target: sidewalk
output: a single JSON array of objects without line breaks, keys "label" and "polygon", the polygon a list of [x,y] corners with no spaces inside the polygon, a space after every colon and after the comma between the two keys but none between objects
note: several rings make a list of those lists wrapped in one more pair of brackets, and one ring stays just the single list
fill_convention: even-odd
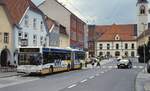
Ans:
[{"label": "sidewalk", "polygon": [[135,91],[150,91],[150,73],[149,75],[146,71],[145,73],[143,69],[140,73],[139,72],[136,78],[135,87]]},{"label": "sidewalk", "polygon": [[20,75],[16,72],[0,72],[0,78],[2,78],[14,76],[16,76]]}]

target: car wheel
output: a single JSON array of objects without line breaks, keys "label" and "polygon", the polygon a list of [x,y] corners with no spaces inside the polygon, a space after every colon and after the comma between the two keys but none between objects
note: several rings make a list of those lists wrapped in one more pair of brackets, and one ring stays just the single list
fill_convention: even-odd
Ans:
[{"label": "car wheel", "polygon": [[118,64],[118,69],[120,69],[120,66]]}]

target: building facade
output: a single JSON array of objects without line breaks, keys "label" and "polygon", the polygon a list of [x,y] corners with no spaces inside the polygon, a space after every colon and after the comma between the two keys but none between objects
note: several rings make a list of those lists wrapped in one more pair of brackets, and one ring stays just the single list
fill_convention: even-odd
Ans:
[{"label": "building facade", "polygon": [[[47,47],[49,46],[48,42],[49,44],[48,38],[50,38],[46,35],[48,34],[47,31],[45,20],[45,16],[33,3],[29,0],[25,0],[27,1],[29,6],[28,7],[24,13],[24,14],[21,19],[19,24],[18,25],[19,28],[15,28],[14,31],[14,40],[13,40],[15,44],[15,47],[14,48],[16,52],[18,51],[20,47],[21,48],[34,48],[32,49],[36,48]],[[32,54],[24,55],[24,57],[20,55],[19,55],[16,53],[15,56],[14,60],[16,61],[16,64],[19,64],[18,60],[19,56],[22,57],[22,59],[25,58],[25,59],[30,57],[31,56],[35,54]]]},{"label": "building facade", "polygon": [[60,45],[60,37],[59,28],[59,24],[57,23],[53,20],[48,17],[47,16],[45,20],[47,25],[48,30],[49,42],[48,41],[49,46],[55,47],[59,47]]},{"label": "building facade", "polygon": [[[45,14],[46,15],[60,24],[64,27],[65,27],[65,29],[68,36],[70,33],[70,18],[71,12],[70,12],[63,6],[57,1],[55,0],[45,0],[41,5],[40,3],[39,7]],[[70,46],[70,42],[69,37],[64,36],[64,39],[69,38],[66,40],[60,40],[60,48],[61,46],[65,47],[69,47]],[[63,37],[62,35],[61,37]]]},{"label": "building facade", "polygon": [[12,31],[13,33],[12,28],[13,28],[10,22],[8,17],[7,16],[5,9],[4,3],[0,1],[0,27],[1,25],[0,30],[0,66],[8,66],[8,62],[13,62],[11,61],[13,58],[13,49],[12,51],[13,47],[12,36]]},{"label": "building facade", "polygon": [[18,3],[17,0],[2,0],[0,1],[1,9],[0,7],[1,11],[0,10],[1,14],[0,22],[1,26],[1,42],[0,46],[1,52],[1,56],[0,60],[1,66],[5,66],[16,65],[16,60],[14,60],[16,52],[15,53],[15,49],[14,46],[15,48],[14,35],[15,37],[14,33],[14,29],[16,28],[19,28],[18,25],[22,18],[24,14],[24,12],[26,12],[27,7],[28,9],[28,4],[30,4],[26,1],[28,0],[20,0]]},{"label": "building facade", "polygon": [[71,21],[70,24],[71,22],[70,27],[70,46],[73,48],[77,48],[84,49],[84,40],[85,36],[84,38],[85,34],[84,36],[86,30],[85,29],[85,23],[77,17],[74,15],[72,13],[70,17]]},{"label": "building facade", "polygon": [[139,37],[142,33],[143,32],[148,29],[148,13],[149,15],[148,1],[146,0],[138,0],[137,3],[136,7],[137,5],[137,31],[138,29],[137,33]]},{"label": "building facade", "polygon": [[137,8],[138,16],[137,14],[138,18],[138,26],[137,24],[138,28],[138,32],[140,32],[138,36],[137,41],[138,47],[143,45],[147,44],[150,38],[150,23],[148,23],[148,19],[149,9],[148,4],[150,3],[146,0],[138,0],[137,4]]},{"label": "building facade", "polygon": [[119,56],[134,57],[137,55],[137,47],[136,34],[136,30],[135,25],[131,24],[127,25],[118,25],[114,24],[112,25],[103,25],[89,26],[89,50],[90,50],[89,52],[91,56],[111,56],[115,57]]},{"label": "building facade", "polygon": [[[88,32],[85,32],[85,27],[86,23],[81,20],[80,18],[75,15],[69,10],[56,0],[46,0],[41,4],[40,3],[39,8],[49,17],[55,20],[56,21],[64,27],[65,27],[66,32],[68,36],[66,37],[67,36],[62,36],[60,37],[64,37],[65,40],[61,40],[60,38],[60,46],[69,47],[81,49],[84,49],[85,36],[84,35],[86,34],[83,34]],[[67,40],[65,39],[68,38]]]}]

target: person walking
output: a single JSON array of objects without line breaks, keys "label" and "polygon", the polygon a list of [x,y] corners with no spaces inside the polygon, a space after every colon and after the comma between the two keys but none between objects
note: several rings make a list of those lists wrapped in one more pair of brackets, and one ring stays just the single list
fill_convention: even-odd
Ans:
[{"label": "person walking", "polygon": [[97,67],[100,68],[101,68],[100,61],[97,61]]},{"label": "person walking", "polygon": [[92,60],[92,68],[94,68],[94,64],[95,64],[94,60]]}]

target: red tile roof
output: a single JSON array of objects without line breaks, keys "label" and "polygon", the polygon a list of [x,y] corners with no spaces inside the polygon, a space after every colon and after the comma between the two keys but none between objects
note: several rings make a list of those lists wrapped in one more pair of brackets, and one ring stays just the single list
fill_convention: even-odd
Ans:
[{"label": "red tile roof", "polygon": [[12,25],[17,24],[18,24],[26,10],[29,6],[29,4],[27,0],[2,0],[1,2],[4,6],[7,14],[8,14],[9,19]]},{"label": "red tile roof", "polygon": [[46,16],[45,20],[47,25],[48,30],[50,30],[53,25],[54,24],[55,24],[54,20],[53,20]]},{"label": "red tile roof", "polygon": [[119,35],[121,41],[132,41],[136,40],[134,34],[135,30],[134,29],[134,25],[131,24],[127,25],[118,25],[115,24],[111,25],[97,26],[95,28],[95,39],[98,41],[116,41],[115,38],[116,35]]},{"label": "red tile roof", "polygon": [[28,7],[30,7],[30,9],[35,11],[36,12],[41,13],[39,14],[43,14],[42,10],[41,12],[40,9],[37,8],[35,4],[34,6],[34,3],[30,0],[0,0],[0,4],[3,4],[6,12],[8,15],[8,17],[12,25],[18,24],[23,16]]}]

